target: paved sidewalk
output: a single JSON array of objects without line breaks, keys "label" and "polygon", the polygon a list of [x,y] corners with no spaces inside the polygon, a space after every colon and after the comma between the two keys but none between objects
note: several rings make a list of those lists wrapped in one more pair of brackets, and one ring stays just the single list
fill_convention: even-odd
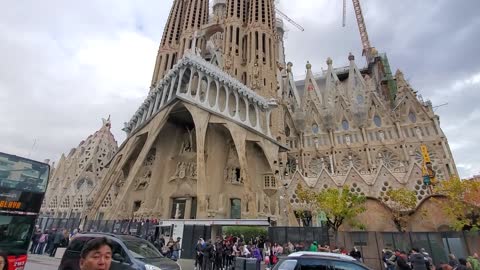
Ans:
[{"label": "paved sidewalk", "polygon": [[25,270],[57,270],[60,263],[60,259],[56,258],[53,258],[46,255],[38,255],[28,254],[28,257],[26,265]]}]

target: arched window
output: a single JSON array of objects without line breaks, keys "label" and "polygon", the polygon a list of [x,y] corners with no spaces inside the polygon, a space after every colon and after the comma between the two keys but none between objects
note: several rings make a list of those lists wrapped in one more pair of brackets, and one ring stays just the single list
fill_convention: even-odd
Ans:
[{"label": "arched window", "polygon": [[312,133],[317,134],[319,133],[319,126],[318,125],[314,123],[313,125],[312,123]]},{"label": "arched window", "polygon": [[357,98],[357,103],[360,104],[364,103],[364,96],[362,95],[357,95],[356,100]]},{"label": "arched window", "polygon": [[417,119],[416,114],[414,112],[410,112],[408,116],[408,117],[412,123],[416,123]]},{"label": "arched window", "polygon": [[349,130],[349,122],[348,121],[344,119],[342,122],[342,126],[343,130]]},{"label": "arched window", "polygon": [[380,117],[381,116],[375,115],[373,119],[374,123],[377,127],[381,127],[382,123],[382,121]]},{"label": "arched window", "polygon": [[290,135],[290,129],[286,124],[285,129],[285,134],[288,138]]}]

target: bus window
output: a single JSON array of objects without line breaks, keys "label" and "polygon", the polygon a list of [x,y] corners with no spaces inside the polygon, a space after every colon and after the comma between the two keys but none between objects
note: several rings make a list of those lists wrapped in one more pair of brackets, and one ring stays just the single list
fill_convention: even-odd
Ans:
[{"label": "bus window", "polygon": [[19,255],[25,253],[25,251],[28,247],[30,239],[31,231],[35,223],[35,216],[8,215],[0,215],[0,250],[8,251],[10,255],[11,254]]}]

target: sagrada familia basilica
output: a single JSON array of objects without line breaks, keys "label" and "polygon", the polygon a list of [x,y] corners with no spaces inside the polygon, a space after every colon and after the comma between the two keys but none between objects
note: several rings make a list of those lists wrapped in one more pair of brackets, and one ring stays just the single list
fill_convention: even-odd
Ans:
[{"label": "sagrada familia basilica", "polygon": [[372,49],[367,52],[367,67],[358,67],[353,55],[347,55],[349,66],[336,68],[332,59],[326,59],[326,70],[317,74],[311,64],[306,63],[306,77],[296,81],[292,73],[293,64],[286,61],[284,46],[284,23],[277,18],[274,0],[216,0],[211,3],[207,0],[174,0],[159,48],[148,96],[124,127],[128,138],[118,147],[110,131],[110,121],[105,119],[100,130],[83,142],[67,156],[63,156],[55,169],[42,211],[57,217],[75,215],[82,218],[121,219],[143,218],[166,219],[269,219],[279,225],[299,226],[298,212],[303,207],[296,194],[298,185],[318,191],[326,188],[348,186],[353,192],[367,196],[367,211],[360,216],[369,230],[396,230],[389,218],[387,189],[404,187],[416,191],[419,209],[431,209],[437,214],[413,214],[411,230],[438,230],[445,223],[422,180],[424,157],[420,147],[426,147],[438,179],[446,179],[457,173],[448,142],[429,101],[424,101],[405,79],[401,71],[392,73],[387,56]]}]

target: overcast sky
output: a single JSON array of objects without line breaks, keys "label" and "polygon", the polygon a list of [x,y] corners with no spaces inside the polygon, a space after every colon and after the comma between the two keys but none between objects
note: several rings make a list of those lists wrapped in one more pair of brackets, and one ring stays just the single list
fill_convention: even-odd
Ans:
[{"label": "overcast sky", "polygon": [[[147,95],[159,42],[173,0],[90,0],[76,1],[54,0],[18,0],[0,2],[0,151],[7,152],[40,160],[48,159],[57,160],[63,152],[67,152],[88,136],[100,128],[102,117],[112,116],[112,131],[120,144],[125,138],[122,127]],[[380,52],[387,52],[393,70],[401,69],[414,88],[426,99],[430,99],[436,105],[449,103],[436,111],[441,116],[441,126],[447,135],[461,176],[466,177],[480,172],[480,145],[476,142],[480,135],[480,54],[478,50],[480,37],[480,0],[404,0],[400,1],[362,0],[362,5],[371,42]],[[293,62],[295,74],[302,76],[307,59],[312,63],[314,72],[321,72],[327,57],[333,57],[335,67],[347,65],[348,52],[354,53],[361,67],[361,44],[352,4],[348,0],[347,27],[341,27],[342,0],[280,0],[279,8],[304,27],[304,33],[287,24],[286,47],[287,60]]]}]

